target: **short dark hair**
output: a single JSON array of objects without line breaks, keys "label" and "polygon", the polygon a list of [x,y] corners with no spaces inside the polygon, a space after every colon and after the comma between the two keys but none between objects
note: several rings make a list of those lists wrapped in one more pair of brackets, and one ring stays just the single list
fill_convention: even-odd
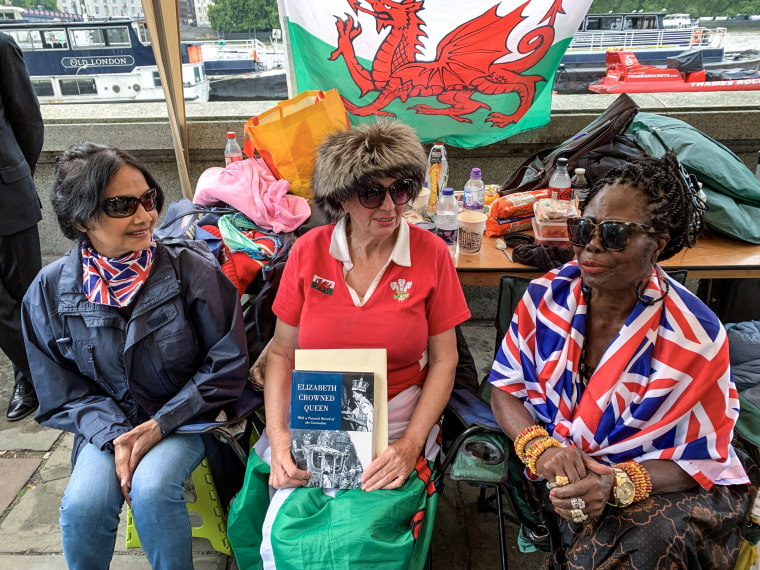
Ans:
[{"label": "short dark hair", "polygon": [[64,236],[72,240],[81,241],[87,237],[84,229],[92,229],[92,221],[102,214],[101,205],[106,187],[113,176],[124,166],[134,167],[142,173],[149,187],[156,189],[156,209],[160,214],[164,201],[164,194],[159,184],[143,165],[129,153],[115,147],[88,142],[72,144],[61,156],[56,157],[54,179],[50,189],[50,199],[58,220],[59,226]]},{"label": "short dark hair", "polygon": [[703,212],[706,208],[704,201],[698,195],[699,189],[695,180],[690,179],[680,164],[675,154],[669,151],[661,158],[650,158],[639,160],[611,170],[594,184],[588,195],[583,208],[588,205],[603,187],[609,185],[627,185],[642,192],[646,196],[648,204],[655,204],[652,218],[649,223],[656,231],[669,234],[670,239],[656,261],[662,261],[670,258],[685,247],[691,247],[695,245],[703,224]]}]

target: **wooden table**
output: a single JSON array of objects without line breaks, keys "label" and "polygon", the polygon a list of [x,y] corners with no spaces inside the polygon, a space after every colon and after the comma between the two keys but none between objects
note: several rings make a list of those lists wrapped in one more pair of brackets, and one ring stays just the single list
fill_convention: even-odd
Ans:
[{"label": "wooden table", "polygon": [[[688,278],[760,278],[760,246],[737,240],[714,233],[705,233],[693,249],[685,248],[672,258],[661,263],[662,267],[669,269],[688,269]],[[538,277],[544,273],[533,267],[510,262],[502,251],[495,248],[495,238],[485,238],[479,254],[472,256],[460,255],[456,266],[461,285],[498,285],[500,276],[504,274],[511,274],[529,277]]]}]

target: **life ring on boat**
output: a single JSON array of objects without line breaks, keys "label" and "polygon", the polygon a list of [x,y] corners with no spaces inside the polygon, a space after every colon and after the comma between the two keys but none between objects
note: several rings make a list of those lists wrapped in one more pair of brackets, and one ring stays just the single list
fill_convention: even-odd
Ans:
[{"label": "life ring on boat", "polygon": [[253,61],[257,63],[258,61],[258,56],[257,51],[258,50],[254,49],[252,51],[251,57]]},{"label": "life ring on boat", "polygon": [[702,40],[702,34],[701,30],[697,29],[696,28],[693,32],[691,39],[691,45],[700,45]]}]

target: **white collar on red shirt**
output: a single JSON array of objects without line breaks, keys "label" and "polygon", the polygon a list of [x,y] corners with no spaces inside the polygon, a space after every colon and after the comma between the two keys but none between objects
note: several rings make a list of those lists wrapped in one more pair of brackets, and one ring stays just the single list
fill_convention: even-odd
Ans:
[{"label": "white collar on red shirt", "polygon": [[[346,232],[347,216],[345,216],[337,222],[332,234],[329,253],[337,260],[343,262],[345,271],[351,270],[353,266],[350,255]],[[389,260],[400,266],[411,267],[409,228],[407,222],[402,217],[400,224],[396,242],[390,256]]]}]

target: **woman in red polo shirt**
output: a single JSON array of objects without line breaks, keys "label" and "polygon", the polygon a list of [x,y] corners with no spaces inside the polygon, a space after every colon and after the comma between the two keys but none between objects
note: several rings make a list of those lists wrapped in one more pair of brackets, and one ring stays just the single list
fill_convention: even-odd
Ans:
[{"label": "woman in red polo shirt", "polygon": [[[430,232],[407,224],[402,217],[403,206],[419,194],[426,169],[426,155],[412,128],[399,122],[383,120],[329,136],[318,150],[313,179],[314,202],[334,223],[313,229],[297,240],[289,257],[273,308],[278,320],[267,363],[265,387],[267,433],[253,451],[251,462],[267,462],[258,469],[260,479],[276,490],[270,504],[267,491],[253,493],[252,463],[242,496],[262,499],[268,511],[265,520],[260,505],[242,504],[245,499],[237,499],[231,515],[230,538],[241,569],[263,563],[266,568],[295,556],[303,568],[347,568],[362,564],[380,563],[383,568],[417,567],[424,563],[435,506],[431,477],[438,421],[451,393],[458,359],[454,327],[470,317],[446,243]],[[386,348],[388,363],[389,446],[362,473],[362,489],[335,492],[318,488],[303,488],[310,474],[297,468],[291,456],[288,422],[291,374],[296,349]]]}]

